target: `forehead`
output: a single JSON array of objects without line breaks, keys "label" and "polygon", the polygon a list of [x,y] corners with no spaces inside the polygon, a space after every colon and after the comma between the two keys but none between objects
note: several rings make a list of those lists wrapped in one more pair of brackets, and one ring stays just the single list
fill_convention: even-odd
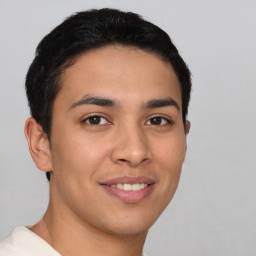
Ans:
[{"label": "forehead", "polygon": [[56,100],[63,99],[71,103],[84,95],[89,94],[113,98],[122,102],[129,99],[132,100],[138,99],[146,101],[151,98],[171,96],[175,99],[181,107],[181,94],[179,81],[170,63],[164,60],[157,55],[137,48],[120,46],[116,45],[112,45],[87,52],[77,57],[74,63],[64,71],[61,77],[61,88]]}]

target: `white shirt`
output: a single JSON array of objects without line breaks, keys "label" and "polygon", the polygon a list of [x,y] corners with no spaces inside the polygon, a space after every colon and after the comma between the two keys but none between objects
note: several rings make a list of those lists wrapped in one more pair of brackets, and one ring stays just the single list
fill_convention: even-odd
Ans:
[{"label": "white shirt", "polygon": [[[21,226],[17,227],[16,227],[12,234],[10,236],[0,243],[0,256],[61,256],[58,252],[51,247],[47,242],[33,232],[28,229],[28,228]],[[142,256],[147,256],[144,252]]]}]

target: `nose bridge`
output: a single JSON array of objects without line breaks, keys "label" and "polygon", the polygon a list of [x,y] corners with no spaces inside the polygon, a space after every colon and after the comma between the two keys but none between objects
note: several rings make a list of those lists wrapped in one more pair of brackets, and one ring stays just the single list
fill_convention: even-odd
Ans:
[{"label": "nose bridge", "polygon": [[151,153],[147,139],[147,137],[142,126],[134,122],[129,122],[118,127],[115,135],[112,152],[111,156],[113,161],[120,163],[125,163],[131,166],[136,166],[150,159],[151,157]]}]

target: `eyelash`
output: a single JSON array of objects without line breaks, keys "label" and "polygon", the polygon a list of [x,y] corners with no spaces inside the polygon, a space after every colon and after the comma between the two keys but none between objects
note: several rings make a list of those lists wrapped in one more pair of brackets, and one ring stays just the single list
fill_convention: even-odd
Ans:
[{"label": "eyelash", "polygon": [[151,116],[146,123],[147,125],[148,123],[149,122],[153,120],[154,119],[158,119],[155,121],[160,121],[162,123],[163,121],[167,123],[163,124],[153,124],[151,125],[157,126],[168,125],[172,125],[173,123],[171,120],[165,117],[163,117],[159,115],[153,115],[155,116]]},{"label": "eyelash", "polygon": [[[92,115],[88,117],[87,117],[81,121],[82,124],[86,124],[94,126],[105,125],[112,124],[106,118],[100,115],[98,115],[94,114],[96,115]],[[156,116],[151,116],[146,122],[145,124],[148,125],[159,126],[168,125],[172,125],[173,123],[174,122],[165,117],[163,117],[159,115],[154,115]],[[153,119],[155,119],[154,121],[158,122],[158,123],[156,124],[148,123],[151,121],[152,123]],[[95,121],[95,123],[90,123],[90,121]],[[103,119],[105,120],[104,123],[101,123]],[[165,122],[163,125],[162,122]]]},{"label": "eyelash", "polygon": [[[85,122],[86,124],[95,126],[100,125],[110,124],[110,123],[105,117],[98,115],[92,115],[88,117],[87,117],[80,122],[84,124]],[[89,122],[90,120],[93,121],[93,118],[95,122],[96,120],[96,123],[91,123]],[[103,124],[101,124],[102,120],[103,118],[106,122]],[[98,120],[99,122],[99,118],[100,120],[101,118],[100,123],[97,123]]]}]

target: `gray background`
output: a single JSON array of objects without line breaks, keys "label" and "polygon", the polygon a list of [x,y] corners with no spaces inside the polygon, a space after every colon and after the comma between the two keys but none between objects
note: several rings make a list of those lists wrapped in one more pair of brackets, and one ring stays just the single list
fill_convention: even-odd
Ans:
[{"label": "gray background", "polygon": [[193,92],[189,115],[192,125],[191,132],[188,138],[188,152],[178,190],[172,202],[151,230],[145,248],[149,255],[174,256],[256,256],[256,198],[255,128],[256,66],[256,0],[218,0],[212,1],[186,0],[122,0],[67,1],[59,0],[29,1],[0,0],[0,73],[1,77],[0,94],[0,115],[1,119],[0,138],[0,239],[6,237],[16,225],[24,225],[34,223],[40,219],[47,206],[48,196],[48,186],[44,173],[37,170],[29,155],[23,132],[24,121],[29,115],[24,89],[24,77],[33,57],[36,46],[42,37],[69,15],[76,11],[96,7],[113,7],[138,12],[167,31],[193,72]]}]

